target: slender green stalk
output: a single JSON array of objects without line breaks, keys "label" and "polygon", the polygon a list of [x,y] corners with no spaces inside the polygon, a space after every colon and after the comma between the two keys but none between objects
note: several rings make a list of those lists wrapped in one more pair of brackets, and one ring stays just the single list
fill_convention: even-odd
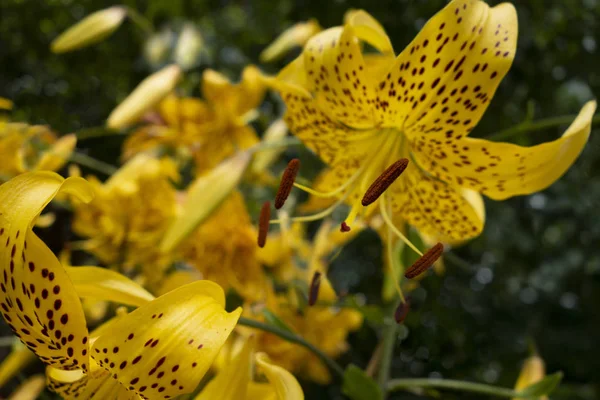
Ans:
[{"label": "slender green stalk", "polygon": [[11,336],[7,336],[9,337],[0,337],[0,347],[7,347],[12,346],[15,342],[15,337]]},{"label": "slender green stalk", "polygon": [[97,127],[92,127],[79,130],[75,134],[78,140],[82,140],[109,136],[124,135],[125,133],[124,131],[112,130],[106,127],[100,126],[95,126]]},{"label": "slender green stalk", "polygon": [[[382,351],[379,369],[377,377],[377,381],[382,391],[384,398],[385,398],[388,391],[387,386],[390,377],[391,367],[396,341],[398,334],[398,325],[392,320],[385,324],[384,327],[382,343]],[[400,303],[399,299],[393,308],[388,309],[388,314],[393,313]]]},{"label": "slender green stalk", "polygon": [[[514,136],[520,133],[542,130],[547,128],[570,124],[578,115],[569,115],[556,117],[539,120],[535,122],[525,121],[510,128],[486,136],[486,139],[497,140],[503,140]],[[593,116],[592,122],[596,123],[600,122],[600,115]]]},{"label": "slender green stalk", "polygon": [[315,346],[296,334],[279,328],[275,326],[267,324],[247,318],[241,317],[238,322],[241,325],[265,331],[276,335],[281,338],[304,347],[321,359],[330,369],[333,372],[341,379],[344,375],[344,369],[336,362]]},{"label": "slender green stalk", "polygon": [[74,152],[69,156],[70,161],[74,162],[81,165],[89,168],[93,170],[110,176],[116,172],[118,168],[112,165],[96,159],[82,153]]},{"label": "slender green stalk", "polygon": [[492,396],[509,398],[518,397],[519,393],[515,390],[477,383],[456,380],[436,379],[431,379],[425,378],[423,379],[398,379],[390,380],[387,385],[388,391],[395,391],[414,388],[433,388],[455,390],[483,394]]},{"label": "slender green stalk", "polygon": [[254,153],[262,151],[288,147],[302,145],[302,143],[299,138],[293,137],[285,137],[285,138],[272,142],[260,142],[247,150],[253,154]]}]

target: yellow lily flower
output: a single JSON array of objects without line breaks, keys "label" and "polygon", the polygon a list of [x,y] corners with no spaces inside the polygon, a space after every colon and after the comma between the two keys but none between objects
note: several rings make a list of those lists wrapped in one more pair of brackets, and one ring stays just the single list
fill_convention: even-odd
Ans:
[{"label": "yellow lily flower", "polygon": [[257,257],[256,232],[252,224],[241,193],[235,192],[219,206],[219,208],[183,242],[180,249],[182,259],[201,273],[203,278],[216,282],[225,289],[233,288],[246,299],[260,299],[266,285],[265,275]]},{"label": "yellow lily flower", "polygon": [[76,145],[76,138],[74,134],[65,135],[59,138],[51,130],[44,126],[30,125],[19,123],[13,123],[0,121],[0,175],[0,181],[4,178],[10,178],[27,171],[45,170],[56,171],[63,167]]},{"label": "yellow lily flower", "polygon": [[149,285],[161,278],[160,272],[168,266],[171,260],[169,255],[160,252],[158,246],[176,211],[176,191],[171,182],[178,179],[178,174],[174,165],[166,159],[160,160],[142,154],[129,161],[104,183],[91,176],[88,180],[96,195],[95,199],[89,204],[74,203],[73,231],[88,239],[84,241],[82,248],[93,254],[104,264],[118,266],[128,271],[137,266],[144,266]]},{"label": "yellow lily flower", "polygon": [[[255,341],[253,337],[246,339],[241,347],[217,374],[193,400],[210,400],[217,399],[224,400],[253,399],[268,400],[303,400],[304,396],[301,386],[293,375],[283,368],[272,363],[266,354],[262,353],[254,354]],[[269,383],[253,381],[253,359],[263,372]]]},{"label": "yellow lily flower", "polygon": [[[321,197],[336,198],[353,205],[346,222],[350,226],[358,214],[365,212],[360,201],[367,189],[386,168],[402,158],[410,159],[408,168],[366,212],[370,213],[378,207],[388,223],[392,224],[390,214],[398,215],[421,232],[447,242],[470,239],[481,233],[485,218],[472,201],[474,191],[499,200],[544,189],[558,179],[576,159],[587,141],[596,102],[588,102],[561,139],[531,147],[526,147],[466,137],[481,118],[502,78],[508,70],[515,55],[517,36],[517,16],[513,5],[504,3],[492,8],[480,0],[454,0],[430,20],[407,48],[396,57],[389,39],[380,24],[364,11],[349,12],[344,25],[323,31],[309,40],[302,54],[276,77],[266,79],[281,95],[287,106],[286,120],[291,131],[328,164],[330,170],[321,180],[325,191],[306,190]],[[367,42],[381,53],[362,53],[361,41]]]},{"label": "yellow lily flower", "polygon": [[[527,387],[540,381],[545,377],[545,365],[543,359],[537,355],[533,355],[525,360],[522,367],[521,372],[519,376],[515,386],[515,390],[521,390],[527,388]],[[537,400],[548,400],[547,396],[537,398]],[[516,398],[512,400],[524,400],[520,398]]]},{"label": "yellow lily flower", "polygon": [[[0,281],[0,305],[3,317],[16,336],[47,365],[47,376],[50,387],[65,398],[169,398],[193,391],[208,369],[236,324],[242,310],[238,309],[230,313],[225,312],[225,298],[223,290],[213,282],[200,281],[181,287],[151,301],[151,296],[131,282],[110,272],[100,273],[96,270],[71,272],[63,267],[51,251],[32,231],[34,220],[60,190],[88,202],[93,196],[92,188],[81,178],[63,178],[51,172],[38,172],[19,175],[0,187],[0,239],[7,242],[0,251],[0,263],[4,274]],[[99,284],[94,295],[142,305],[129,314],[120,316],[96,330],[94,335],[89,336],[78,292],[88,291],[95,279]]]},{"label": "yellow lily flower", "polygon": [[246,149],[258,142],[257,135],[249,123],[256,115],[256,108],[262,101],[264,94],[264,88],[258,69],[252,65],[244,69],[240,83],[232,84],[224,75],[209,69],[203,73],[202,88],[204,100],[193,98],[182,98],[172,94],[159,104],[154,114],[148,114],[147,120],[151,122],[133,132],[124,144],[123,157],[127,159],[140,152],[155,150],[160,148],[189,155],[194,159],[198,174],[211,169],[240,149]]}]

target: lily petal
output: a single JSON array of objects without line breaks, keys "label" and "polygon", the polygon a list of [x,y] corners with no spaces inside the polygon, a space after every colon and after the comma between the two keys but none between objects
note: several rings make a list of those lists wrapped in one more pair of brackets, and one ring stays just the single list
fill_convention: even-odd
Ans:
[{"label": "lily petal", "polygon": [[149,398],[159,398],[172,397],[193,391],[210,366],[233,329],[241,313],[241,308],[229,313],[224,310],[225,299],[223,290],[217,285],[208,281],[198,281],[176,289],[137,309],[112,325],[109,330],[93,343],[92,357],[117,380],[129,389]]},{"label": "lily petal", "polygon": [[395,64],[378,86],[379,105],[386,109],[383,118],[383,126],[394,126],[404,131],[410,139],[415,134],[437,133],[458,136],[468,134],[482,116],[502,79],[509,69],[515,56],[518,28],[516,11],[510,3],[504,3],[492,8],[481,0],[454,0],[429,20],[416,37],[397,58]]},{"label": "lily petal", "polygon": [[252,368],[252,358],[254,343],[253,339],[249,338],[244,344],[242,348],[237,355],[226,364],[225,368],[220,371],[206,386],[194,400],[212,400],[216,399],[223,400],[236,400],[245,398],[249,382],[250,383]]},{"label": "lily petal", "polygon": [[74,287],[64,269],[52,252],[32,231],[32,225],[45,206],[61,191],[78,196],[82,201],[89,201],[93,195],[86,181],[80,178],[72,178],[64,179],[55,173],[47,172],[35,172],[19,175],[0,187],[0,240],[4,245],[0,253],[0,267],[3,271],[3,279],[0,283],[0,304],[3,311],[2,315],[15,334],[45,363],[60,369],[87,369],[88,333],[82,307]]},{"label": "lily petal", "polygon": [[443,242],[452,243],[473,238],[482,232],[485,218],[481,198],[471,193],[464,193],[460,187],[435,180],[423,174],[418,167],[411,163],[397,182],[389,188],[393,213],[399,215],[408,223],[418,228],[421,234],[430,235]]},{"label": "lily petal", "polygon": [[277,394],[277,400],[304,400],[304,395],[301,386],[293,375],[283,368],[271,363],[268,357],[265,353],[258,353],[255,357],[258,365],[259,365],[269,381],[274,387]]},{"label": "lily petal", "polygon": [[50,367],[46,368],[46,382],[49,389],[58,394],[66,400],[84,399],[95,400],[102,400],[106,399],[117,400],[137,400],[142,398],[138,394],[128,391],[124,386],[111,376],[109,372],[100,366],[92,359],[90,362],[90,371],[85,375],[81,374],[80,371],[68,371],[60,370]]},{"label": "lily petal", "polygon": [[359,42],[351,25],[327,29],[310,39],[305,48],[304,55],[309,90],[313,93],[317,105],[323,112],[332,117],[338,122],[351,127],[360,129],[371,128],[375,126],[375,82],[367,73]]},{"label": "lily petal", "polygon": [[261,62],[271,62],[285,55],[288,51],[297,46],[302,46],[314,35],[318,33],[321,29],[320,25],[316,19],[312,19],[308,21],[297,23],[288,28],[284,31],[265,49],[261,52],[260,57]]},{"label": "lily petal", "polygon": [[62,168],[67,161],[68,161],[71,154],[75,148],[77,142],[77,138],[75,134],[69,134],[63,136],[56,141],[47,151],[43,153],[34,169],[37,170],[45,170],[56,171]]},{"label": "lily petal", "polygon": [[466,138],[456,142],[455,152],[427,146],[421,151],[415,153],[416,158],[421,166],[439,178],[480,192],[496,200],[502,200],[513,196],[533,193],[548,187],[562,176],[578,157],[588,140],[591,130],[591,125],[596,107],[596,101],[590,101],[584,105],[576,119],[560,138],[554,141],[530,147],[524,147],[508,143],[495,142],[479,139]]},{"label": "lily petal", "polygon": [[80,297],[85,298],[89,297],[94,299],[112,301],[123,304],[135,306],[141,306],[153,300],[154,296],[139,285],[121,274],[108,269],[90,266],[91,267],[66,267],[67,273],[73,284],[75,289]]},{"label": "lily petal", "polygon": [[357,37],[369,43],[383,53],[393,53],[393,48],[390,40],[381,24],[369,14],[363,10],[349,10],[344,17],[345,24],[352,26]]}]

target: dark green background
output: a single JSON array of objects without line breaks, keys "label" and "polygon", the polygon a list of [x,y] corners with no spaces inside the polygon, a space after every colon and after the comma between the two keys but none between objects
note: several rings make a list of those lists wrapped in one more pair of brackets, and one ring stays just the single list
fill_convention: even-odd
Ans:
[{"label": "dark green background", "polygon": [[[515,198],[501,203],[487,200],[487,225],[481,237],[446,257],[447,273],[441,277],[430,276],[414,294],[415,308],[407,320],[410,336],[396,346],[392,377],[442,377],[477,381],[512,387],[532,341],[546,360],[548,371],[564,370],[566,380],[552,399],[597,399],[600,391],[600,312],[600,131],[595,130],[581,158],[562,180],[540,194]],[[55,36],[84,15],[115,3],[98,0],[3,0],[0,4],[0,96],[12,99],[16,105],[13,116],[16,120],[50,125],[61,134],[101,126],[110,111],[152,68],[143,55],[144,33],[128,22],[106,41],[88,49],[59,56],[49,52],[49,43]],[[484,137],[524,120],[528,101],[535,106],[535,119],[573,114],[600,89],[600,0],[530,0],[515,1],[520,21],[519,45],[516,60],[473,135]],[[246,63],[258,63],[258,53],[290,23],[316,17],[324,27],[340,24],[346,8],[365,8],[385,26],[397,52],[413,38],[425,21],[445,4],[444,0],[324,1],[199,1],[168,0],[148,2],[123,1],[151,19],[157,29],[170,27],[177,31],[186,20],[195,23],[204,36],[208,50],[195,68],[187,72],[184,89],[195,95],[202,70],[207,67],[218,69],[235,78]],[[365,233],[344,250],[330,271],[336,286],[365,294],[369,303],[379,302],[380,266],[380,243],[374,234]],[[341,359],[365,366],[377,341],[377,333],[368,326],[351,336],[352,351]],[[117,137],[80,141],[80,150],[115,164],[122,140]],[[514,137],[513,141],[526,145],[556,138],[563,130],[552,128]],[[307,384],[307,399],[342,398],[336,385],[321,389]],[[282,108],[271,95],[256,126],[260,131]],[[475,399],[481,396],[443,394],[444,399]],[[273,73],[293,57],[262,68]],[[412,399],[418,397],[398,392],[394,399]]]}]

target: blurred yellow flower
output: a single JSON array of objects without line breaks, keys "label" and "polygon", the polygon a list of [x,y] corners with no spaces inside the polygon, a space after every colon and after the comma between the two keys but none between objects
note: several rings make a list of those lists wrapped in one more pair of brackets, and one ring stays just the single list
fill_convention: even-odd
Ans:
[{"label": "blurred yellow flower", "polygon": [[[515,388],[516,391],[522,390],[542,380],[545,376],[545,364],[542,358],[537,355],[533,355],[525,360],[522,367],[521,372],[516,383]],[[548,396],[545,396],[534,399],[537,400],[548,400]],[[521,398],[516,398],[512,400],[525,400]]]},{"label": "blurred yellow flower", "polygon": [[[473,191],[498,199],[536,192],[552,184],[574,163],[587,141],[596,104],[589,101],[562,137],[552,142],[526,147],[466,137],[481,118],[501,80],[508,70],[516,53],[517,31],[517,16],[513,5],[504,3],[492,8],[482,1],[454,0],[428,21],[412,43],[397,56],[382,26],[365,11],[349,11],[343,26],[328,29],[312,37],[299,57],[280,72],[276,79],[266,79],[281,95],[287,106],[286,121],[292,133],[296,135],[328,165],[329,169],[320,179],[321,192],[303,187],[312,194],[348,203],[353,207],[345,222],[351,226],[356,216],[378,210],[390,225],[392,212],[418,228],[420,232],[446,242],[466,240],[479,235],[483,228],[484,216],[473,202]],[[410,160],[408,167],[380,198],[365,210],[361,200],[370,184],[392,164],[403,158]],[[367,52],[360,42],[366,42],[380,53]]]},{"label": "blurred yellow flower", "polygon": [[17,175],[27,171],[45,170],[56,171],[63,167],[76,145],[76,137],[72,134],[65,135],[59,138],[48,128],[44,126],[5,122],[0,121],[0,181]]},{"label": "blurred yellow flower", "polygon": [[202,274],[202,278],[216,282],[226,290],[231,288],[235,290],[246,299],[256,299],[262,297],[266,284],[266,277],[257,256],[256,233],[249,216],[242,195],[235,191],[231,196],[222,203],[217,210],[182,243],[180,248],[181,258],[192,266]]},{"label": "blurred yellow flower", "polygon": [[223,75],[211,69],[204,72],[202,84],[203,100],[189,97],[179,97],[173,94],[161,102],[154,113],[147,114],[146,119],[148,123],[132,133],[124,144],[123,157],[127,159],[140,152],[161,150],[193,158],[198,173],[204,172],[214,167],[240,149],[246,149],[258,142],[257,135],[249,123],[256,115],[256,109],[262,101],[264,94],[264,87],[258,69],[252,65],[244,69],[241,82],[233,84]]},{"label": "blurred yellow flower", "polygon": [[136,267],[143,266],[148,286],[161,279],[161,271],[169,265],[171,256],[159,252],[159,244],[165,231],[176,212],[176,191],[171,181],[179,179],[177,171],[171,162],[166,159],[159,160],[145,155],[139,155],[130,161],[104,183],[93,177],[89,177],[89,182],[97,196],[89,205],[74,202],[73,231],[87,239],[83,243],[82,248],[96,256],[102,263],[131,272]]},{"label": "blurred yellow flower", "polygon": [[[205,386],[194,400],[240,400],[244,399],[253,400],[303,400],[304,396],[301,386],[293,375],[283,368],[271,362],[266,354],[260,353],[254,354],[255,342],[254,338],[243,339],[240,346],[229,353],[227,359],[223,360],[224,366],[209,383]],[[268,382],[260,382],[253,380],[254,362],[260,367]]]},{"label": "blurred yellow flower", "polygon": [[[305,241],[303,229],[296,224],[290,231],[272,235],[276,245],[269,245],[271,238],[268,239],[262,258],[288,266],[280,272],[289,284],[309,286],[314,273],[318,270],[322,275],[318,303],[313,306],[302,308],[296,292],[292,286],[286,293],[275,293],[271,287],[267,292],[263,303],[257,303],[252,307],[245,307],[246,316],[254,319],[263,320],[262,310],[266,307],[307,341],[316,345],[329,356],[336,357],[347,350],[346,336],[351,332],[358,329],[362,325],[363,317],[358,311],[347,308],[338,308],[326,304],[336,302],[337,296],[326,277],[328,256],[336,249],[354,237],[360,229],[344,234],[337,229],[332,229],[332,223],[323,223],[312,243]],[[257,334],[257,348],[266,353],[278,364],[291,371],[302,374],[318,383],[327,383],[331,377],[329,371],[315,355],[304,348],[288,342],[270,333],[261,332]]]}]

